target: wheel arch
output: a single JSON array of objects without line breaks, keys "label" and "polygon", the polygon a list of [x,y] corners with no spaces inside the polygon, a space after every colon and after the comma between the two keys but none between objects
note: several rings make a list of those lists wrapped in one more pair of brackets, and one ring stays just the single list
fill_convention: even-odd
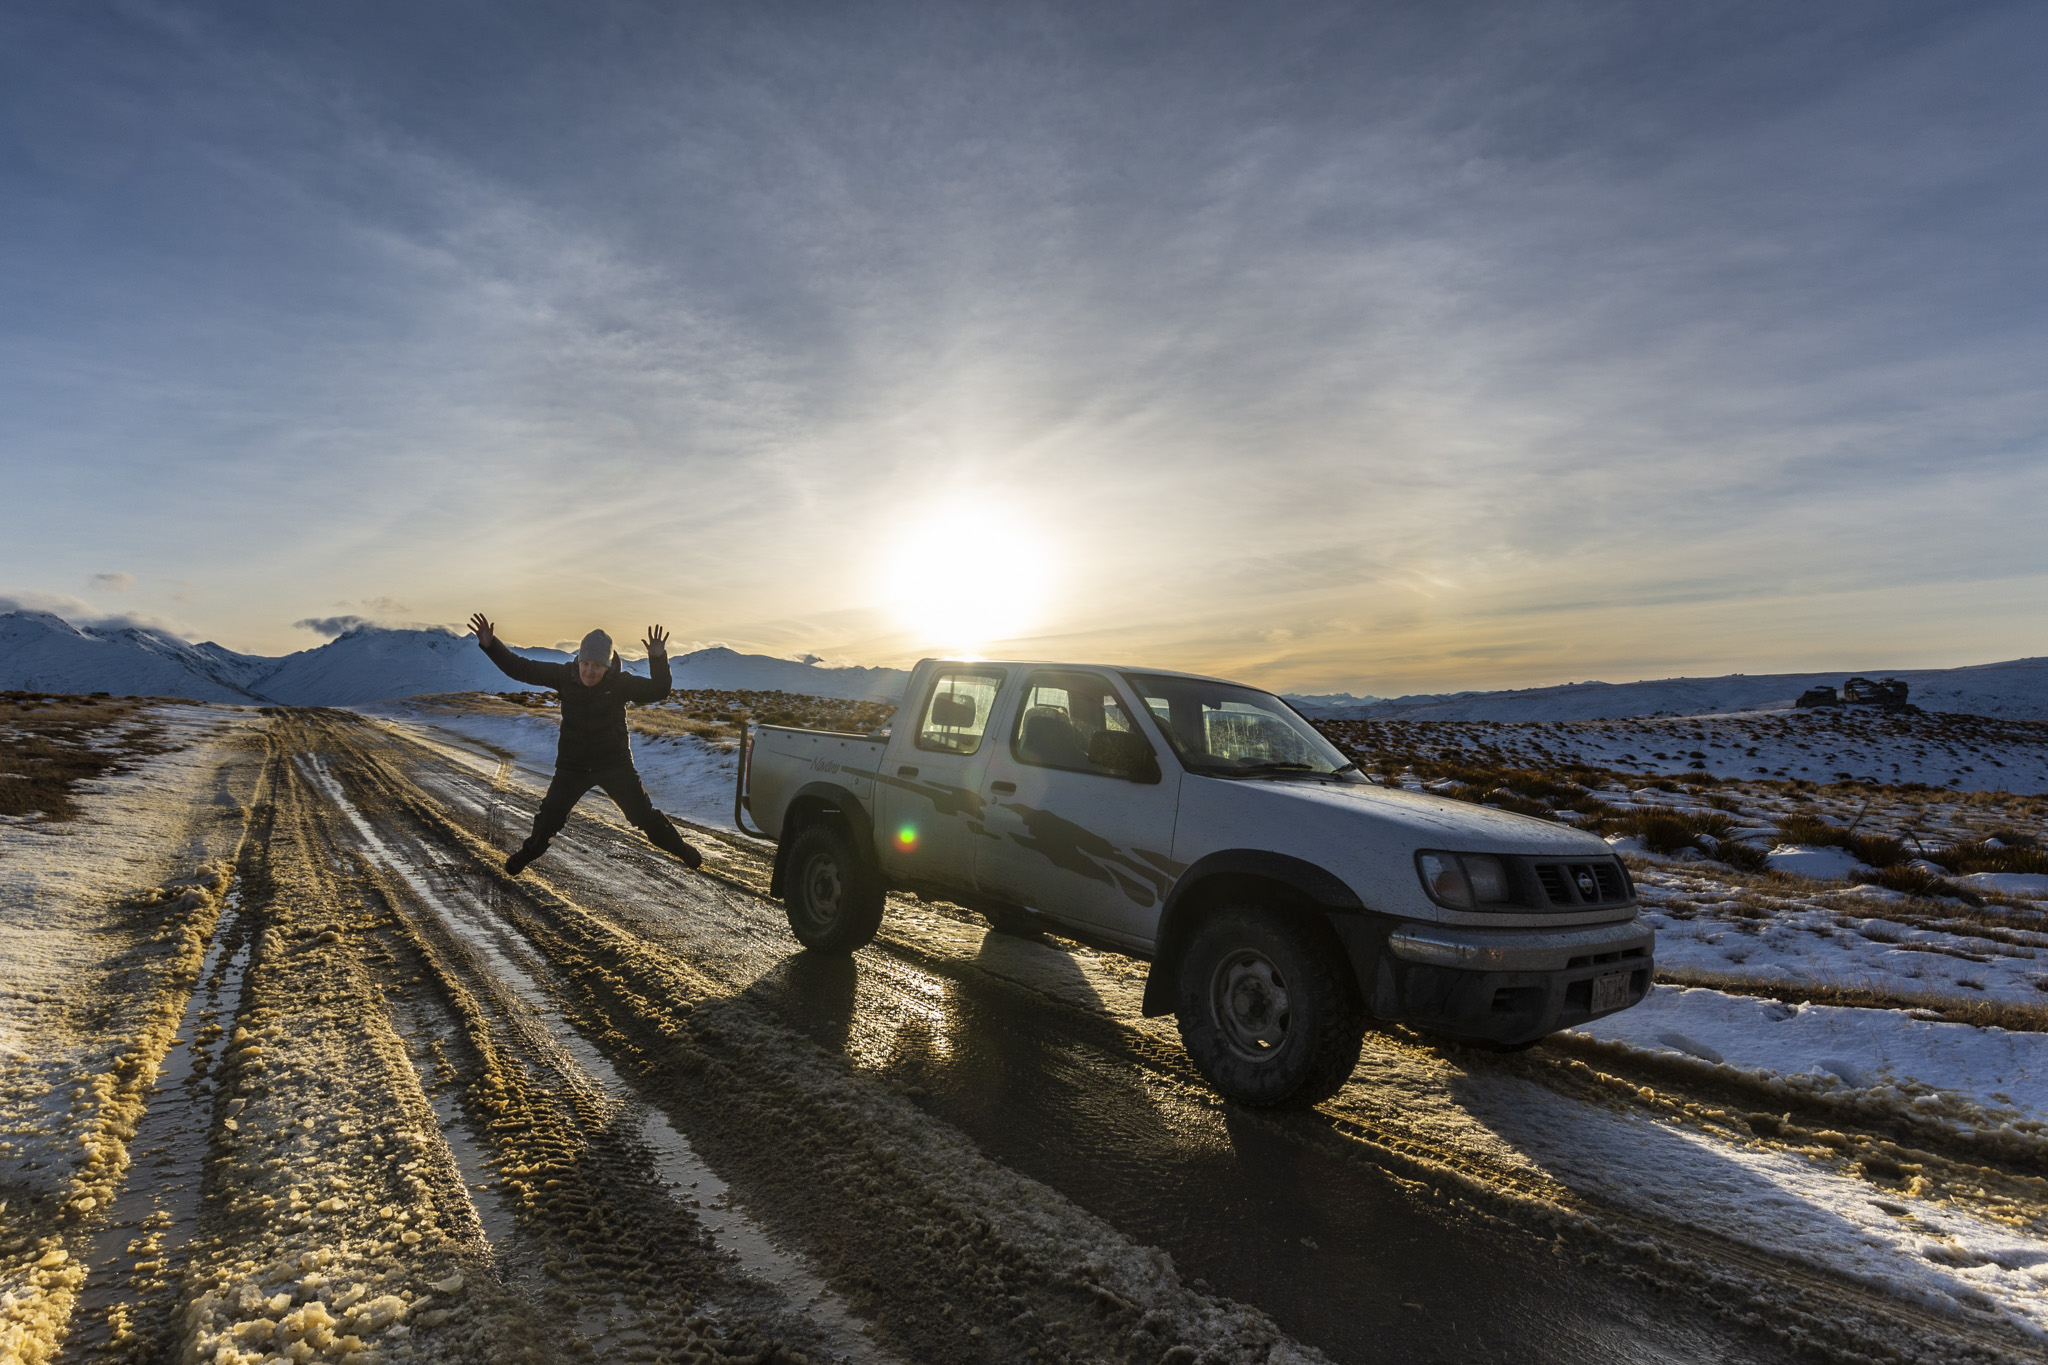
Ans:
[{"label": "wheel arch", "polygon": [[769,893],[773,897],[782,897],[790,850],[805,828],[821,821],[837,824],[853,844],[863,861],[872,867],[877,866],[871,815],[850,790],[836,783],[819,781],[807,784],[798,790],[787,805],[780,828]]},{"label": "wheel arch", "polygon": [[1217,851],[1198,860],[1177,880],[1162,909],[1151,968],[1145,986],[1142,1011],[1147,1017],[1172,1013],[1176,1007],[1177,983],[1185,950],[1206,913],[1220,906],[1251,900],[1303,923],[1348,963],[1343,944],[1328,924],[1328,916],[1362,914],[1367,908],[1349,884],[1313,862],[1268,850],[1235,849]]}]

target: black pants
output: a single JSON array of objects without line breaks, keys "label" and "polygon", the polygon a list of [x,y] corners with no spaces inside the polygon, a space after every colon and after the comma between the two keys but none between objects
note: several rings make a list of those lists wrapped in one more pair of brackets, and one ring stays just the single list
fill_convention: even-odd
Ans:
[{"label": "black pants", "polygon": [[593,787],[601,787],[626,817],[657,846],[696,867],[702,858],[679,834],[664,814],[655,809],[630,759],[601,769],[558,769],[539,807],[532,831],[522,852],[537,858],[566,824],[575,803]]}]

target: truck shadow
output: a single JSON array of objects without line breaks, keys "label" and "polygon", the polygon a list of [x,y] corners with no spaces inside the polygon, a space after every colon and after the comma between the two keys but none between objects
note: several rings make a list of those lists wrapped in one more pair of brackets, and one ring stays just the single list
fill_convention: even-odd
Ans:
[{"label": "truck shadow", "polygon": [[[1169,1029],[1136,1030],[1102,1005],[1081,960],[1052,941],[990,933],[971,957],[938,958],[928,968],[889,953],[862,953],[848,959],[793,952],[743,990],[742,1001],[897,1089],[932,1118],[959,1130],[989,1158],[1049,1187],[1142,1244],[1168,1250],[1184,1281],[1263,1306],[1285,1330],[1343,1362],[1620,1360],[1777,1358],[1777,1351],[1749,1352],[1611,1279],[1589,1286],[1577,1261],[1557,1258],[1546,1239],[1510,1236],[1447,1205],[1432,1189],[1385,1171],[1318,1113],[1272,1114],[1220,1103],[1196,1081]],[[1644,1354],[1646,1339],[1669,1346]]]},{"label": "truck shadow", "polygon": [[852,957],[804,950],[786,957],[742,991],[740,1001],[765,1012],[827,1051],[843,1053],[847,1050],[858,993],[859,969]]}]

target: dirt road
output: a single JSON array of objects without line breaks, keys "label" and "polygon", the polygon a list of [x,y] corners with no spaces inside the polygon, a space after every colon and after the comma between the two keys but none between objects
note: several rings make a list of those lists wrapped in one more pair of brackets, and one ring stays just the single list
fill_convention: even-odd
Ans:
[{"label": "dirt road", "polygon": [[1113,1361],[1561,1361],[2034,1358],[2039,1345],[1986,1309],[1943,1312],[1585,1191],[1523,1153],[1514,1124],[1541,1113],[1566,1126],[1661,1117],[1866,1167],[1873,1194],[1911,1177],[2040,1204],[2039,1154],[1818,1108],[1764,1117],[1760,1097],[1702,1086],[1694,1075],[1545,1047],[1516,1057],[1467,1052],[1396,1032],[1373,1036],[1351,1086],[1316,1113],[1270,1116],[1219,1104],[1189,1069],[1169,1021],[1138,1017],[1142,965],[1056,941],[1002,936],[953,906],[893,901],[878,943],[847,961],[800,953],[771,901],[761,847],[706,831],[707,871],[693,875],[587,803],[543,862],[513,881],[500,865],[532,816],[531,794],[347,713],[284,710],[269,717],[248,829],[179,1030],[141,1118],[112,1218],[86,1250],[66,1359]]}]

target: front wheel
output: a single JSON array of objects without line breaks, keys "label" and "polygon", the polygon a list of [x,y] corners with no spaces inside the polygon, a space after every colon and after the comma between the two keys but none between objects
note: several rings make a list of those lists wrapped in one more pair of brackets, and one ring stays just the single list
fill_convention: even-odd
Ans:
[{"label": "front wheel", "polygon": [[1365,1021],[1349,987],[1347,962],[1282,916],[1242,907],[1214,914],[1200,927],[1181,962],[1177,1016],[1183,1043],[1196,1067],[1217,1091],[1244,1104],[1265,1107],[1307,1107],[1328,1098],[1341,1088],[1358,1062]]},{"label": "front wheel", "polygon": [[804,828],[791,848],[785,904],[791,931],[806,948],[831,953],[850,953],[873,940],[882,918],[884,897],[879,878],[840,831],[822,822]]}]

